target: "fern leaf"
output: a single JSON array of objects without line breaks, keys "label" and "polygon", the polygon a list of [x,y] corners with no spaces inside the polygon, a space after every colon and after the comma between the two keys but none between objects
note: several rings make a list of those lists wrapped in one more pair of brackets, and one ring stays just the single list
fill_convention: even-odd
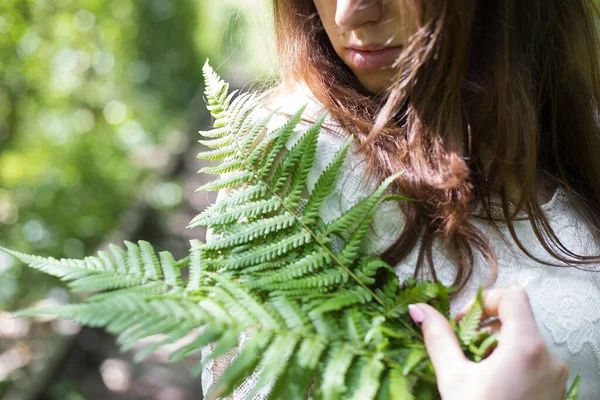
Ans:
[{"label": "fern leaf", "polygon": [[310,337],[305,339],[304,339],[300,346],[300,349],[297,354],[298,356],[298,364],[303,368],[307,369],[312,370],[316,369],[319,362],[327,349],[327,343],[320,337]]},{"label": "fern leaf", "polygon": [[242,348],[238,356],[233,361],[230,367],[225,370],[218,383],[212,388],[208,398],[218,397],[228,397],[233,391],[247,376],[251,375],[258,365],[260,361],[260,356],[263,350],[270,342],[273,334],[267,331],[263,331],[251,338]]},{"label": "fern leaf", "polygon": [[351,136],[335,155],[331,163],[327,166],[325,170],[319,177],[317,181],[306,206],[303,211],[302,216],[305,223],[310,223],[314,221],[323,202],[329,193],[339,173],[341,167],[345,159],[353,139]]},{"label": "fern leaf", "polygon": [[215,175],[225,174],[234,171],[242,169],[244,166],[244,161],[237,159],[233,159],[231,160],[225,161],[217,165],[204,167],[199,170],[198,173],[202,173],[206,174]]},{"label": "fern leaf", "polygon": [[347,291],[342,291],[328,295],[326,299],[321,299],[317,302],[318,306],[310,307],[310,314],[321,314],[344,309],[352,305],[366,303],[372,300],[371,294],[365,289],[361,287],[357,287]]},{"label": "fern leaf", "polygon": [[240,269],[252,265],[272,260],[299,247],[312,242],[312,237],[309,232],[302,230],[298,230],[298,232],[291,234],[277,242],[270,244],[257,246],[249,251],[228,258],[223,260],[215,260],[214,263],[225,269]]},{"label": "fern leaf", "polygon": [[221,160],[230,157],[234,156],[237,151],[236,143],[214,150],[209,151],[201,152],[196,157],[201,160]]},{"label": "fern leaf", "polygon": [[134,357],[134,361],[138,363],[144,360],[164,346],[171,345],[177,341],[182,339],[189,335],[193,331],[198,329],[195,321],[189,321],[182,324],[180,323],[177,329],[173,329],[168,337],[164,339],[153,344],[147,346],[136,353]]},{"label": "fern leaf", "polygon": [[329,351],[328,357],[323,374],[323,379],[321,389],[322,395],[324,400],[332,400],[339,399],[344,392],[346,391],[345,380],[346,375],[355,357],[355,353],[347,346],[337,346]]},{"label": "fern leaf", "polygon": [[332,268],[332,269],[320,272],[312,276],[287,282],[268,285],[264,285],[264,289],[276,291],[279,293],[292,289],[301,289],[321,287],[341,286],[348,282],[349,276],[348,272],[344,269],[340,268]]},{"label": "fern leaf", "polygon": [[176,261],[173,257],[169,252],[159,252],[160,261],[160,265],[164,279],[165,283],[173,287],[179,287],[183,286],[183,282],[181,278],[181,274],[180,269],[176,267]]},{"label": "fern leaf", "polygon": [[259,301],[246,291],[242,289],[238,286],[223,278],[217,274],[209,273],[208,276],[217,282],[235,298],[240,306],[244,307],[249,315],[253,315],[256,319],[256,321],[260,321],[262,325],[270,329],[279,330],[283,327],[279,323],[273,316]]},{"label": "fern leaf", "polygon": [[319,247],[315,246],[315,249],[311,252],[304,256],[291,263],[284,264],[285,268],[280,268],[273,272],[266,274],[261,274],[259,278],[248,280],[248,285],[251,287],[264,287],[269,284],[288,281],[304,276],[315,271],[319,268],[330,263],[331,259],[328,251]]},{"label": "fern leaf", "polygon": [[280,163],[279,161],[272,176],[267,181],[267,185],[271,188],[272,192],[284,196],[281,190],[285,188],[285,184],[289,181],[291,173],[295,168],[304,155],[304,148],[305,144],[304,140],[298,140],[292,147],[289,152],[285,152]]},{"label": "fern leaf", "polygon": [[[262,133],[263,133],[268,123],[272,120],[273,116],[277,113],[278,110],[274,110],[259,122],[250,130],[248,135],[246,136],[243,142],[242,149],[243,154],[248,154],[251,150],[254,144],[257,137]],[[243,160],[247,166],[247,160]]]},{"label": "fern leaf", "polygon": [[438,307],[437,307],[446,318],[451,318],[451,311],[449,295],[451,290],[444,285],[440,282],[437,283],[438,288],[437,292],[438,300],[437,298]]},{"label": "fern leaf", "polygon": [[211,324],[211,325],[206,326],[193,342],[178,349],[170,355],[169,360],[173,362],[183,360],[193,353],[201,350],[205,346],[209,344],[214,343],[223,335],[224,331],[223,326]]},{"label": "fern leaf", "polygon": [[156,255],[153,249],[149,242],[143,241],[139,241],[138,243],[143,264],[144,272],[144,277],[150,279],[155,279],[157,280],[162,278],[162,271]]},{"label": "fern leaf", "polygon": [[249,182],[253,179],[254,176],[252,172],[248,171],[242,171],[240,172],[233,172],[222,177],[216,180],[203,185],[196,190],[199,191],[217,191],[222,189],[236,187]]},{"label": "fern leaf", "polygon": [[186,289],[191,292],[195,292],[199,290],[201,286],[202,282],[201,281],[203,273],[207,270],[207,263],[203,255],[204,249],[204,245],[201,241],[193,240],[189,242],[191,247],[190,254],[190,259],[189,276]]},{"label": "fern leaf", "polygon": [[304,152],[304,156],[301,158],[290,183],[289,188],[280,194],[285,197],[286,206],[287,205],[292,208],[296,207],[304,189],[308,175],[314,162],[318,139],[319,129],[315,126],[313,126],[303,135],[301,139]]},{"label": "fern leaf", "polygon": [[226,125],[218,128],[212,129],[208,131],[200,131],[198,132],[201,136],[209,138],[220,138],[228,134],[229,130],[227,126]]},{"label": "fern leaf", "polygon": [[299,341],[299,337],[291,332],[280,336],[275,337],[270,345],[261,358],[259,366],[261,372],[257,381],[253,388],[248,394],[246,399],[251,399],[263,388],[268,384],[275,381],[283,375],[285,371],[289,366],[292,360],[291,356],[295,349]]},{"label": "fern leaf", "polygon": [[476,336],[477,330],[479,327],[483,313],[483,306],[482,308],[483,300],[481,287],[478,293],[477,298],[473,305],[467,314],[463,317],[459,323],[458,328],[458,336],[461,342],[466,346],[470,344],[472,339]]},{"label": "fern leaf", "polygon": [[344,322],[346,334],[351,343],[359,347],[364,340],[367,334],[367,330],[368,326],[362,313],[358,311],[358,309],[353,307],[344,310]]},{"label": "fern leaf", "polygon": [[[338,218],[329,224],[326,229],[326,234],[339,233],[344,232],[350,229],[353,223],[366,214],[377,205],[388,186],[404,173],[400,172],[393,175],[384,180],[381,184],[372,194],[361,200]],[[400,199],[402,198],[393,197],[389,199]]]},{"label": "fern leaf", "polygon": [[142,286],[147,281],[142,277],[137,277],[101,274],[97,275],[87,276],[76,280],[68,285],[73,292],[104,291]]},{"label": "fern leaf", "polygon": [[126,253],[123,249],[112,244],[110,244],[109,246],[112,256],[113,261],[114,260],[115,264],[115,268],[119,273],[124,275],[128,272],[127,257]]},{"label": "fern leaf", "polygon": [[387,315],[395,315],[406,314],[408,310],[408,305],[423,302],[427,302],[429,301],[438,295],[438,285],[432,282],[423,282],[413,287],[407,287],[398,294],[394,301],[393,305],[386,312]]},{"label": "fern leaf", "polygon": [[244,225],[240,230],[224,236],[220,239],[214,241],[206,245],[206,249],[213,250],[221,249],[246,244],[259,237],[264,237],[268,234],[289,228],[296,224],[296,220],[295,216],[285,211],[283,214],[268,218],[266,218]]},{"label": "fern leaf", "polygon": [[[140,294],[144,292],[155,294],[163,293],[181,286],[180,272],[176,265],[175,261],[169,253],[161,253],[162,264],[159,262],[153,249],[149,243],[141,241],[137,245],[126,241],[127,253],[115,246],[111,246],[112,258],[106,252],[99,252],[99,257],[87,257],[83,260],[45,258],[6,250],[5,251],[33,268],[58,277],[68,282],[71,289],[76,292],[89,291],[123,290]],[[101,300],[101,297],[95,297],[94,300]]]},{"label": "fern leaf", "polygon": [[308,317],[295,302],[290,301],[288,298],[280,296],[271,299],[271,303],[276,311],[280,314],[288,328],[297,332],[303,332],[307,330],[310,325],[310,321]]},{"label": "fern leaf", "polygon": [[412,386],[409,380],[404,375],[401,370],[395,368],[391,368],[389,375],[389,382],[386,388],[390,396],[389,398],[393,400],[416,400],[412,393]]},{"label": "fern leaf", "polygon": [[202,220],[206,220],[217,217],[228,209],[237,206],[265,197],[268,190],[266,186],[258,184],[258,185],[246,187],[236,190],[220,201],[210,206],[192,220],[188,226],[189,229],[200,225],[197,225],[197,221]]},{"label": "fern leaf", "polygon": [[406,376],[420,363],[427,358],[427,353],[424,349],[420,348],[412,349],[408,356],[407,355],[402,371],[402,375]]},{"label": "fern leaf", "polygon": [[[306,106],[302,106],[288,121],[288,122],[273,134],[276,138],[271,149],[269,149],[269,153],[259,165],[259,170],[258,174],[261,179],[265,179],[271,169],[275,160],[279,155],[281,151],[300,121],[303,112]],[[252,152],[248,162],[253,164],[254,157]]]},{"label": "fern leaf", "polygon": [[238,346],[238,338],[241,332],[233,330],[227,330],[219,337],[218,341],[215,341],[215,346],[209,356],[203,359],[201,363],[191,372],[195,376],[199,375],[202,369],[206,366],[208,362],[215,360],[221,357],[226,355],[233,350]]},{"label": "fern leaf", "polygon": [[568,391],[566,396],[566,400],[576,400],[579,398],[580,386],[580,377],[581,376],[577,375],[574,380],[572,384],[572,385]]},{"label": "fern leaf", "polygon": [[206,140],[199,140],[198,142],[203,145],[210,148],[218,148],[230,145],[233,143],[233,139],[231,136],[227,135],[216,139]]},{"label": "fern leaf", "polygon": [[271,213],[277,210],[282,205],[277,197],[272,197],[269,199],[262,199],[241,205],[237,206],[233,206],[216,215],[206,215],[203,213],[194,218],[190,224],[189,227],[222,225],[234,223],[243,218],[249,219],[258,217],[265,214]]},{"label": "fern leaf", "polygon": [[370,227],[371,221],[378,207],[386,198],[378,200],[375,206],[370,209],[358,224],[356,229],[351,234],[343,249],[339,252],[338,256],[343,264],[351,264],[359,254],[361,243],[365,236],[368,232]]},{"label": "fern leaf", "polygon": [[352,392],[351,400],[367,400],[374,399],[378,391],[380,384],[379,378],[384,369],[384,365],[381,359],[381,355],[377,355],[368,359],[362,358],[361,361],[359,377],[356,382],[357,386]]}]

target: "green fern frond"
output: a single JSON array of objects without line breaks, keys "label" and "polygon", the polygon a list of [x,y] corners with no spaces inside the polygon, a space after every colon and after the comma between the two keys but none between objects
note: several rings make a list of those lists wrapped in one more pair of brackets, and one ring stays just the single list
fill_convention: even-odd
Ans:
[{"label": "green fern frond", "polygon": [[460,320],[458,327],[458,336],[463,345],[468,346],[476,335],[480,324],[483,313],[483,298],[482,289],[480,288],[477,295],[477,300],[466,315]]},{"label": "green fern frond", "polygon": [[238,170],[243,167],[243,161],[234,159],[233,160],[227,161],[215,166],[210,166],[201,168],[198,172],[199,173],[211,174],[216,175],[225,174],[233,171]]},{"label": "green fern frond", "polygon": [[207,215],[203,213],[194,218],[190,224],[190,227],[201,226],[225,225],[237,222],[241,219],[254,219],[266,214],[274,212],[281,207],[281,201],[276,197],[272,197],[268,199],[262,199],[230,207],[224,210],[220,213],[211,213]]},{"label": "green fern frond", "polygon": [[214,241],[206,245],[206,248],[211,250],[229,248],[229,247],[240,246],[251,242],[257,238],[264,237],[270,233],[290,228],[297,223],[295,215],[285,212],[283,214],[268,218],[261,219],[248,224],[244,229],[224,236],[220,239]]},{"label": "green fern frond", "polygon": [[424,282],[417,284],[413,279],[405,283],[407,285],[400,291],[394,299],[387,311],[387,315],[396,315],[405,314],[408,310],[408,305],[423,302],[429,302],[438,296],[439,292],[439,288],[437,284],[432,282]]},{"label": "green fern frond", "polygon": [[566,400],[576,400],[579,398],[580,386],[581,385],[580,376],[576,376],[566,396]]},{"label": "green fern frond", "polygon": [[[136,356],[139,361],[164,345],[177,346],[170,358],[175,361],[185,359],[209,344],[212,350],[193,371],[197,374],[210,362],[238,348],[241,334],[248,337],[229,368],[211,389],[211,395],[226,396],[256,371],[258,379],[251,382],[250,396],[269,386],[269,398],[306,399],[396,399],[433,398],[437,393],[434,371],[426,355],[422,336],[406,313],[409,304],[426,301],[448,312],[450,290],[437,283],[408,281],[402,287],[390,265],[360,250],[376,211],[383,202],[404,200],[399,196],[386,193],[400,173],[387,178],[370,194],[327,225],[319,216],[320,209],[331,192],[352,146],[351,139],[345,142],[317,180],[311,192],[306,195],[308,177],[315,161],[323,117],[302,132],[300,128],[304,107],[274,129],[276,111],[262,112],[260,95],[229,93],[229,86],[206,63],[204,70],[207,106],[214,119],[214,129],[205,133],[200,143],[209,148],[197,157],[208,160],[223,160],[219,165],[201,168],[201,172],[220,176],[198,190],[226,190],[228,195],[193,218],[189,227],[204,226],[214,230],[210,244],[192,240],[188,258],[177,261],[167,252],[156,253],[148,242],[126,243],[126,250],[116,247],[83,260],[43,258],[5,250],[32,267],[66,280],[74,291],[98,291],[82,303],[43,310],[26,310],[19,315],[48,313],[105,329],[119,335],[118,344],[129,350],[142,339],[160,334],[166,336],[141,350]],[[495,342],[494,338],[477,334],[480,315],[473,311],[458,326],[459,335],[468,355],[479,356]],[[192,333],[196,335],[189,344],[176,345],[180,339]],[[181,268],[188,268],[187,281],[182,280]],[[299,134],[290,148],[289,142],[292,135]]]},{"label": "green fern frond", "polygon": [[121,289],[127,289],[135,287],[152,286],[151,293],[165,292],[177,286],[180,281],[180,272],[173,260],[165,254],[161,256],[162,265],[158,260],[154,251],[148,242],[141,241],[136,245],[130,242],[126,242],[127,252],[111,245],[112,257],[104,252],[99,252],[99,257],[88,257],[82,260],[46,258],[24,254],[0,247],[0,249],[27,264],[31,267],[69,282],[69,287],[74,291],[101,291]]},{"label": "green fern frond", "polygon": [[[287,123],[272,134],[275,138],[272,148],[269,148],[268,155],[261,161],[258,164],[257,172],[260,179],[265,179],[267,175],[273,166],[273,164],[290,137],[300,122],[306,106],[302,107],[289,119]],[[247,162],[251,164],[255,164],[254,153],[260,154],[259,150],[262,144],[268,145],[268,141],[264,141],[251,153]]]},{"label": "green fern frond", "polygon": [[331,191],[333,185],[337,177],[352,142],[350,137],[335,155],[332,162],[327,167],[323,173],[319,177],[308,201],[302,213],[303,222],[307,224],[311,224],[317,216],[322,204]]},{"label": "green fern frond", "polygon": [[217,191],[226,188],[236,187],[242,185],[251,181],[254,177],[253,173],[245,170],[240,172],[233,172],[216,180],[206,184],[198,188],[197,191]]},{"label": "green fern frond", "polygon": [[331,259],[328,251],[318,246],[314,246],[314,250],[305,252],[308,253],[292,263],[283,265],[279,268],[272,268],[272,270],[276,269],[276,271],[266,274],[262,274],[256,278],[248,280],[247,284],[251,287],[255,287],[259,288],[267,285],[294,280],[295,279],[312,273],[324,265],[327,265],[331,263]]},{"label": "green fern frond", "polygon": [[206,220],[210,218],[215,218],[228,209],[232,207],[237,206],[260,199],[262,197],[266,196],[268,189],[265,185],[257,184],[259,185],[239,189],[219,202],[210,206],[200,214],[194,218],[188,227],[195,227],[197,221]]}]

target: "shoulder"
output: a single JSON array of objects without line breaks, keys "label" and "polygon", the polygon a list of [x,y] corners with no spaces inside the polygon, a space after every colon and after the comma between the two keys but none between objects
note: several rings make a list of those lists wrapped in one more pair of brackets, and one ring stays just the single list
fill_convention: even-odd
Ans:
[{"label": "shoulder", "polygon": [[328,136],[344,142],[351,134],[344,130],[336,120],[329,115],[326,108],[319,102],[306,85],[301,82],[292,87],[279,86],[268,94],[264,103],[259,109],[259,113],[266,116],[275,110],[275,114],[267,128],[270,129],[275,128],[286,122],[288,118],[295,114],[301,107],[305,107],[299,127],[299,129],[305,129],[310,126],[324,114],[326,115],[321,135],[323,137]]}]

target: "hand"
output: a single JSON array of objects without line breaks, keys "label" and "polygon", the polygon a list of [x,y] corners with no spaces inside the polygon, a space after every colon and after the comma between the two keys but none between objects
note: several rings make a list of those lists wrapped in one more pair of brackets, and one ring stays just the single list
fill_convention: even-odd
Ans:
[{"label": "hand", "polygon": [[495,329],[499,329],[498,346],[489,357],[479,363],[472,362],[466,358],[447,319],[431,306],[424,304],[411,305],[410,310],[411,318],[420,324],[423,332],[426,346],[437,376],[438,388],[443,400],[467,399],[506,400],[560,400],[564,399],[568,370],[566,363],[549,353],[535,322],[527,294],[521,287],[512,287],[507,289],[494,289],[484,293],[483,309],[485,316],[500,318]]}]

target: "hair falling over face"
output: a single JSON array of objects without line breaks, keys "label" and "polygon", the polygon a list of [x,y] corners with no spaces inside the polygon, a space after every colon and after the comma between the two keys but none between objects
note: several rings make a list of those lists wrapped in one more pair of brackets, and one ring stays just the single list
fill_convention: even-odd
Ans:
[{"label": "hair falling over face", "polygon": [[[381,256],[394,266],[418,245],[420,258],[414,274],[427,267],[435,278],[432,252],[434,241],[438,239],[457,264],[455,285],[464,286],[470,278],[476,252],[481,253],[492,269],[496,269],[496,259],[489,240],[471,222],[473,217],[489,220],[493,225],[505,224],[520,249],[539,263],[585,268],[600,262],[600,258],[575,254],[564,246],[553,231],[541,208],[537,193],[540,187],[562,188],[600,240],[600,130],[598,124],[600,56],[596,24],[597,12],[591,0],[398,0],[416,19],[416,27],[395,64],[395,78],[385,93],[374,95],[367,91],[350,68],[339,58],[331,44],[312,0],[274,0],[273,5],[283,82],[305,82],[316,97],[342,126],[356,138],[369,164],[369,170],[381,179],[399,171],[405,172],[395,183],[394,189],[416,201],[402,203],[406,224],[402,236]],[[556,264],[537,259],[523,245],[515,233],[513,224],[519,211],[527,212],[534,231],[544,249],[556,259]],[[493,220],[490,205],[491,195],[500,195],[504,217],[501,221]],[[483,205],[485,215],[473,215],[475,204]]]}]

